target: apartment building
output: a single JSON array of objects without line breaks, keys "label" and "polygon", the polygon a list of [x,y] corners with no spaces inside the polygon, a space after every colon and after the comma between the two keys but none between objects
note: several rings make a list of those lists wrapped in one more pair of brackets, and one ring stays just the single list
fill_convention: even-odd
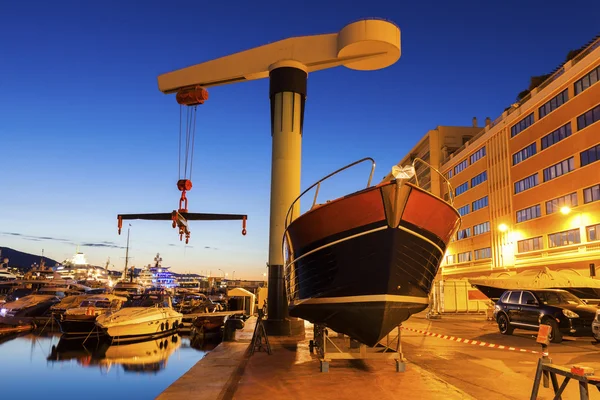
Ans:
[{"label": "apartment building", "polygon": [[[438,170],[442,164],[449,156],[482,131],[482,127],[477,127],[477,120],[473,117],[472,127],[464,126],[439,126],[427,132],[423,137],[412,149],[397,165],[402,166],[411,165],[416,158],[420,159],[434,168]],[[442,179],[439,175],[424,163],[415,162],[415,171],[420,186],[438,196],[441,197]],[[392,179],[391,172],[383,179],[386,181]]]},{"label": "apartment building", "polygon": [[[489,275],[501,271],[548,267],[552,269],[573,269],[588,277],[592,270],[589,264],[595,264],[600,272],[600,82],[600,37],[560,68],[519,102],[508,109],[497,119],[440,163],[440,169],[451,183],[455,206],[462,215],[462,226],[448,248],[442,268],[443,278]],[[451,195],[441,185],[439,190],[447,199]]]}]

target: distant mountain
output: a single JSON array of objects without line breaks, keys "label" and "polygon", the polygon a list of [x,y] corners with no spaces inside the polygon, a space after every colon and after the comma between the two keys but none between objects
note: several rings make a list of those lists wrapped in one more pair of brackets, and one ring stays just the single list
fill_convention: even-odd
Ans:
[{"label": "distant mountain", "polygon": [[[13,249],[6,247],[0,247],[1,252],[0,261],[1,263],[4,258],[8,258],[9,260],[8,266],[13,267],[30,268],[33,263],[40,265],[41,256],[23,252]],[[46,267],[54,267],[58,262],[50,258],[44,257]]]}]

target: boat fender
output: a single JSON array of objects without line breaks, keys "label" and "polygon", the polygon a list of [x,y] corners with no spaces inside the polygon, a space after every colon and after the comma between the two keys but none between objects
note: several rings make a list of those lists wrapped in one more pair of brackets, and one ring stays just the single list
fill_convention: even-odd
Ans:
[{"label": "boat fender", "polygon": [[160,327],[161,331],[164,331],[165,328],[164,323],[161,323],[161,329]]},{"label": "boat fender", "polygon": [[92,306],[88,306],[87,311],[86,309],[86,314],[87,316],[91,316],[94,315],[95,311],[95,308]]},{"label": "boat fender", "polygon": [[167,320],[165,323],[165,328],[168,332],[169,328],[169,323]]}]

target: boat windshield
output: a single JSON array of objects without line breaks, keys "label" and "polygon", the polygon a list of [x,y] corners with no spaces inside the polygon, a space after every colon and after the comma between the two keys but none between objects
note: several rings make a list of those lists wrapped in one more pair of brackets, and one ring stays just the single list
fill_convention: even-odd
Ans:
[{"label": "boat windshield", "polygon": [[136,287],[119,287],[114,289],[115,292],[125,292],[131,294],[137,294],[139,293],[139,289]]},{"label": "boat windshield", "polygon": [[166,297],[158,295],[137,295],[139,296],[134,296],[125,303],[123,307],[151,307],[155,306],[164,307],[168,307],[168,301]]},{"label": "boat windshield", "polygon": [[81,302],[80,307],[85,307],[106,308],[110,308],[111,304],[111,302],[107,300],[97,300],[99,301],[93,300],[88,300]]},{"label": "boat windshield", "polygon": [[583,305],[584,303],[578,298],[572,294],[568,292],[541,291],[537,293],[543,303],[549,305],[562,305],[566,304],[573,305]]}]

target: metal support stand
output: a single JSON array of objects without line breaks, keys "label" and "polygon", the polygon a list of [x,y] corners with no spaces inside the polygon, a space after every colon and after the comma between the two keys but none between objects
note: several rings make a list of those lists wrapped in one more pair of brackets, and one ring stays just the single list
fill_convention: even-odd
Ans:
[{"label": "metal support stand", "polygon": [[[264,315],[262,310],[258,310],[258,316],[253,335],[250,347],[250,355],[253,355],[256,350],[260,351],[264,348],[269,355],[273,354],[271,348],[268,338],[266,330],[263,323],[263,319]],[[264,343],[262,342],[264,337]]]},{"label": "metal support stand", "polygon": [[314,339],[309,342],[309,349],[312,354],[316,349],[320,362],[320,372],[329,372],[329,362],[333,360],[353,360],[358,359],[367,360],[395,360],[396,368],[396,372],[404,372],[406,368],[405,359],[403,358],[401,342],[401,326],[397,326],[397,334],[391,338],[389,333],[385,341],[385,345],[382,344],[372,347],[367,346],[354,340],[343,334],[338,333],[336,337],[330,337],[326,326],[319,324],[314,324]]}]

